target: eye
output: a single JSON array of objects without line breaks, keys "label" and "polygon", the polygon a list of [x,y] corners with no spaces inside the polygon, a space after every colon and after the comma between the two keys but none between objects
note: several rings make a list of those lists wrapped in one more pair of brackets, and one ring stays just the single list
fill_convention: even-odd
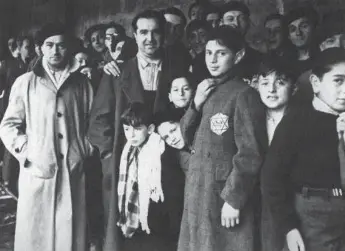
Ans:
[{"label": "eye", "polygon": [[296,27],[294,26],[289,26],[289,32],[292,33],[296,31]]},{"label": "eye", "polygon": [[188,91],[190,90],[190,87],[189,86],[185,86],[183,89],[183,90]]},{"label": "eye", "polygon": [[268,85],[268,81],[263,81],[259,83],[261,84],[259,85],[266,86]]},{"label": "eye", "polygon": [[342,78],[335,78],[334,81],[337,85],[342,85],[344,83],[344,79]]},{"label": "eye", "polygon": [[207,50],[206,53],[206,55],[210,56],[212,53],[211,51]]}]

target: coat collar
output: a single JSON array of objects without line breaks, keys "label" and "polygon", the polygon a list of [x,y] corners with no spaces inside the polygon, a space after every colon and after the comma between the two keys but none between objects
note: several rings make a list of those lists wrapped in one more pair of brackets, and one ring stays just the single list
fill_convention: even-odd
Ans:
[{"label": "coat collar", "polygon": [[[43,67],[42,62],[42,58],[40,58],[34,66],[33,69],[33,73],[37,76],[41,77],[45,77],[46,75],[46,73]],[[76,72],[79,68],[79,65],[75,58],[71,58],[73,59],[69,61],[70,67],[69,72],[72,73]]]}]

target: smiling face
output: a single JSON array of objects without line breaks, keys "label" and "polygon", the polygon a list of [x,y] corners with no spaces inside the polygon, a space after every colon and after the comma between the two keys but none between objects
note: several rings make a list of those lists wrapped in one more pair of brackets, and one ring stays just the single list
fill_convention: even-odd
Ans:
[{"label": "smiling face", "polygon": [[63,68],[67,64],[68,50],[66,44],[65,37],[62,35],[56,35],[54,36],[48,37],[43,43],[41,47],[42,52],[44,57],[48,64],[49,65],[53,68]]},{"label": "smiling face", "polygon": [[345,112],[345,62],[341,62],[332,66],[330,70],[327,72],[320,78],[313,74],[312,74],[310,78],[315,94],[319,98],[331,108],[338,112]]},{"label": "smiling face", "polygon": [[267,32],[267,36],[268,46],[269,50],[275,50],[282,46],[284,38],[284,34],[281,20],[277,19],[271,19],[273,20],[268,20],[265,25],[265,28]]},{"label": "smiling face", "polygon": [[238,30],[242,35],[246,34],[247,31],[249,26],[249,22],[248,18],[245,14],[240,11],[234,11],[229,11],[225,13],[224,14],[222,20],[222,24],[225,25],[229,26]]},{"label": "smiling face", "polygon": [[210,73],[213,77],[217,77],[222,75],[229,71],[233,66],[235,61],[235,53],[232,52],[229,48],[225,46],[220,44],[218,41],[214,40],[209,40],[206,46],[206,52],[205,59],[207,67]]},{"label": "smiling face", "polygon": [[312,39],[313,27],[311,23],[307,18],[303,17],[295,20],[289,24],[288,28],[289,32],[289,38],[294,45],[299,48],[299,47],[303,47],[308,46]]},{"label": "smiling face", "polygon": [[183,139],[180,127],[180,124],[177,122],[167,122],[169,121],[161,123],[158,127],[157,130],[158,133],[167,144],[172,147],[178,149],[182,149],[185,145],[184,139]]},{"label": "smiling face", "polygon": [[169,94],[169,100],[174,104],[176,108],[183,108],[187,107],[192,97],[192,90],[186,78],[182,77],[183,78],[178,78],[173,80]]},{"label": "smiling face", "polygon": [[138,50],[145,56],[149,58],[150,58],[154,57],[160,48],[161,46],[162,40],[162,36],[158,21],[156,19],[140,18],[139,18],[136,25],[137,29],[134,34],[135,39],[138,46]]},{"label": "smiling face", "polygon": [[283,109],[287,106],[291,96],[292,96],[292,90],[293,88],[292,81],[283,76],[276,73],[277,72],[272,72],[265,76],[260,76],[258,82],[258,90],[262,101],[268,109],[277,110]]}]

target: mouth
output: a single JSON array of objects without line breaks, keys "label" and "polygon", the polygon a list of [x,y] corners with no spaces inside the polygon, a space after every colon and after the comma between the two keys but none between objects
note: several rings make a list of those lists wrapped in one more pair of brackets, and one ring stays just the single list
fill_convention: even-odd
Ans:
[{"label": "mouth", "polygon": [[267,96],[266,99],[273,101],[278,100],[278,97],[276,96]]},{"label": "mouth", "polygon": [[210,69],[208,70],[212,71],[216,71],[220,68],[217,66],[212,66],[208,68]]}]

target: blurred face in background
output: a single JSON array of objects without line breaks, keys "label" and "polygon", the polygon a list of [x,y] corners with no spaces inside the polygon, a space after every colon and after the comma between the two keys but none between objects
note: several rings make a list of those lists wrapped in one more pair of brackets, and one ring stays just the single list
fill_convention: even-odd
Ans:
[{"label": "blurred face in background", "polygon": [[313,33],[314,28],[310,21],[306,17],[302,17],[302,18],[297,19],[292,22],[288,25],[288,28],[289,38],[292,44],[296,46],[298,48],[302,48],[307,47],[310,43],[312,39]]},{"label": "blurred face in background", "polygon": [[219,26],[220,20],[220,14],[215,12],[216,13],[211,13],[207,14],[206,19],[206,20],[210,25],[213,28],[215,28]]},{"label": "blurred face in background", "polygon": [[170,102],[172,102],[176,108],[184,108],[188,106],[190,101],[192,97],[193,92],[191,88],[190,87],[188,80],[184,77],[179,77],[181,78],[177,78],[172,81],[171,88],[169,94],[169,98]]},{"label": "blurred face in background", "polygon": [[112,43],[114,43],[116,39],[119,35],[118,32],[115,27],[111,27],[107,29],[106,28],[105,37],[105,45],[110,52],[111,50]]},{"label": "blurred face in background", "polygon": [[193,20],[203,20],[205,16],[205,11],[204,7],[200,5],[197,5],[193,7],[190,12],[190,18],[191,22]]},{"label": "blurred face in background", "polygon": [[32,45],[29,39],[24,39],[22,42],[22,44],[20,48],[20,54],[22,58],[22,59],[26,60],[32,57],[33,53],[33,43]]},{"label": "blurred face in background", "polygon": [[188,42],[191,49],[197,54],[198,54],[204,51],[206,45],[207,39],[207,30],[204,28],[198,28],[198,29],[191,31],[191,32],[188,37]]},{"label": "blurred face in background", "polygon": [[104,51],[106,47],[105,46],[105,41],[103,32],[100,30],[96,30],[98,31],[94,31],[91,35],[91,43],[92,47],[95,51],[100,53]]},{"label": "blurred face in background", "polygon": [[75,54],[75,58],[77,61],[79,65],[79,67],[83,67],[87,65],[88,63],[89,57],[86,53],[82,52],[77,52],[79,53]]},{"label": "blurred face in background", "polygon": [[249,27],[249,17],[240,11],[234,10],[233,11],[229,11],[223,14],[222,23],[222,25],[226,25],[232,27],[236,29],[243,35],[245,35]]},{"label": "blurred face in background", "polygon": [[271,51],[275,50],[281,47],[284,41],[284,32],[281,20],[277,19],[271,19],[273,20],[268,20],[265,24],[265,28],[267,32],[267,39],[268,49]]},{"label": "blurred face in background", "polygon": [[168,13],[164,15],[166,22],[165,31],[165,35],[166,43],[169,45],[171,45],[178,41],[180,41],[183,39],[184,33],[184,28],[185,24],[184,24],[182,19],[180,16]]},{"label": "blurred face in background", "polygon": [[320,50],[322,51],[328,49],[328,48],[341,47],[341,41],[344,36],[344,34],[337,34],[325,39],[324,41],[320,43]]}]

